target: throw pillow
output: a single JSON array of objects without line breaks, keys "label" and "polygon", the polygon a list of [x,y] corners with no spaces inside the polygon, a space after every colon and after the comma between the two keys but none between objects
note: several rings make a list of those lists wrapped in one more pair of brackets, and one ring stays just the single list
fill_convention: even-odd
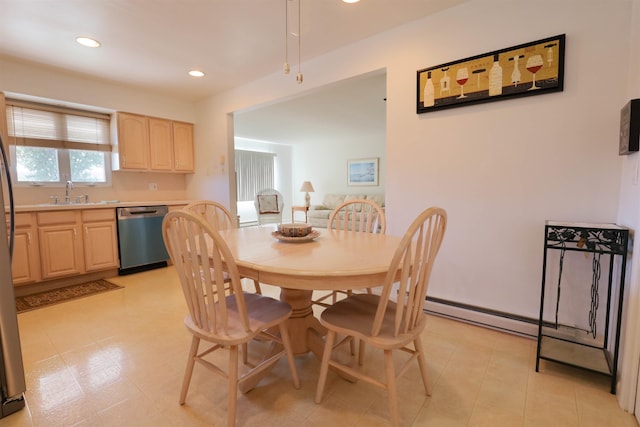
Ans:
[{"label": "throw pillow", "polygon": [[278,195],[258,195],[258,205],[260,214],[279,214],[278,203]]}]

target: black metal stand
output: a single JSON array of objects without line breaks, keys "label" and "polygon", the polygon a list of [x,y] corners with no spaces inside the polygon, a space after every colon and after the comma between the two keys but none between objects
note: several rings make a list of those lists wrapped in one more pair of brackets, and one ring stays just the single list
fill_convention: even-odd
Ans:
[{"label": "black metal stand", "polygon": [[[611,377],[611,393],[616,394],[617,372],[625,277],[629,232],[627,228],[612,224],[569,223],[554,221],[546,221],[537,350],[536,371],[538,373],[540,358],[600,373]],[[592,256],[591,306],[588,311],[588,329],[583,329],[570,325],[564,325],[557,319],[560,307],[564,259],[566,252],[583,252]],[[544,321],[548,254],[551,249],[560,251],[554,321]],[[604,332],[602,339],[597,330],[597,313],[600,303],[599,284],[601,268],[601,258],[603,254],[608,262],[608,274]],[[572,296],[562,294],[564,299]],[[610,343],[610,333],[614,341]]]}]

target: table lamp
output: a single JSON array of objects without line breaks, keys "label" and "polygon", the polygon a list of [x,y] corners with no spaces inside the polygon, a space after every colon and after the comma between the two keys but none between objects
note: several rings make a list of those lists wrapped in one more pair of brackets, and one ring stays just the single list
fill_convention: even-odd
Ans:
[{"label": "table lamp", "polygon": [[305,195],[305,203],[306,207],[310,207],[310,197],[309,192],[314,192],[314,189],[310,181],[304,181],[299,191],[307,193]]}]

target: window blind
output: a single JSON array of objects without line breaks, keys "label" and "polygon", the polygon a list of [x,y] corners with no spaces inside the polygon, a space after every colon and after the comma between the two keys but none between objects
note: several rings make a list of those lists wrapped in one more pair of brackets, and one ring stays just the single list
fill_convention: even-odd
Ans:
[{"label": "window blind", "polygon": [[274,170],[275,153],[269,153],[239,150],[235,150],[235,158],[237,195],[238,201],[253,201],[258,191],[267,188],[274,188],[275,178]]},{"label": "window blind", "polygon": [[100,151],[111,151],[110,136],[109,132],[110,120],[109,115],[61,108],[57,107],[19,101],[7,100],[7,120],[9,139],[10,144],[15,145]]}]

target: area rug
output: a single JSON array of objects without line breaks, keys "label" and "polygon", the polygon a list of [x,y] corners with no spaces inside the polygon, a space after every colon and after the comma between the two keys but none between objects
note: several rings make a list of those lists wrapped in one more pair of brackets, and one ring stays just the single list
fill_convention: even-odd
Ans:
[{"label": "area rug", "polygon": [[31,295],[16,297],[16,306],[18,313],[48,306],[108,291],[123,288],[120,286],[104,280],[95,280],[80,284],[67,286],[53,290],[36,293]]}]

